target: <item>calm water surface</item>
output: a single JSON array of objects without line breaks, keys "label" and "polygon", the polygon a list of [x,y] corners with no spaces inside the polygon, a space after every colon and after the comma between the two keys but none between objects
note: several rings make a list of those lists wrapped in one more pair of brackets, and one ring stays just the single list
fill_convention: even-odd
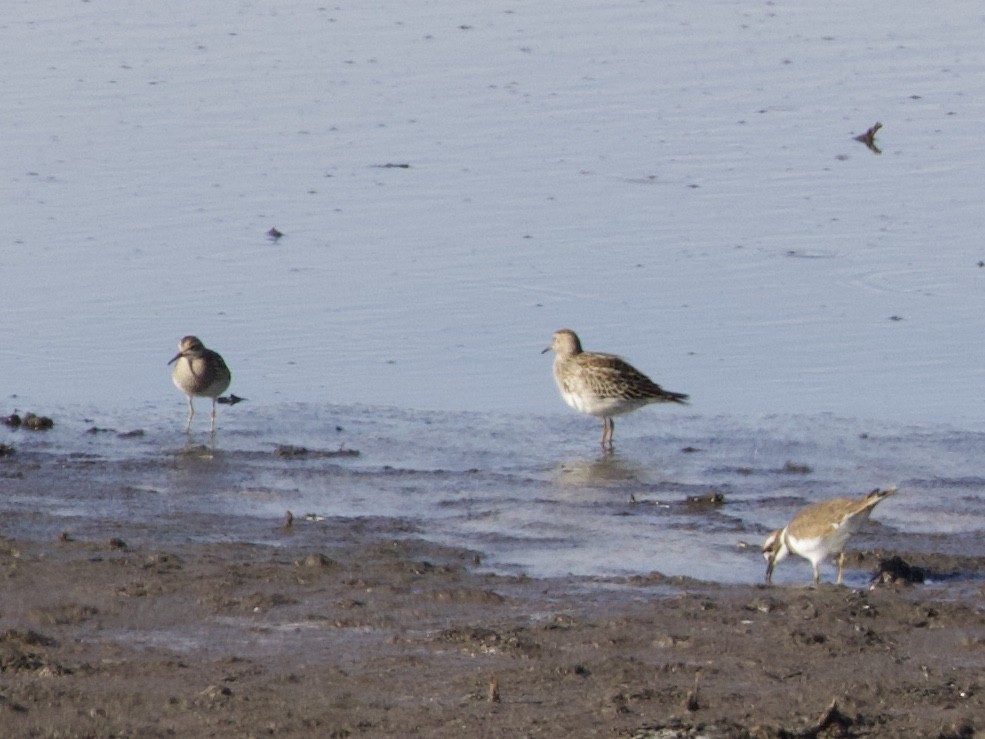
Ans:
[{"label": "calm water surface", "polygon": [[[184,399],[170,385],[166,364],[182,334],[194,333],[223,353],[235,373],[232,391],[251,400],[224,413],[217,457],[239,472],[211,495],[168,499],[267,516],[286,506],[340,515],[405,514],[447,540],[477,542],[497,560],[542,571],[634,568],[681,572],[694,558],[694,529],[713,552],[710,577],[753,576],[735,540],[756,537],[813,497],[909,480],[921,493],[882,504],[876,517],[890,530],[947,531],[981,523],[978,452],[984,414],[985,256],[979,175],[985,162],[979,122],[985,118],[985,10],[975,1],[949,3],[947,12],[913,2],[893,14],[867,4],[629,3],[503,3],[404,2],[346,7],[305,2],[91,3],[45,5],[11,0],[0,23],[0,57],[5,61],[0,256],[5,311],[0,326],[0,390],[8,408],[56,414],[60,427],[47,442],[16,437],[17,447],[95,445],[100,459],[168,457],[185,443],[175,432]],[[577,329],[587,347],[623,353],[667,387],[693,395],[687,410],[650,409],[619,424],[616,459],[594,456],[595,425],[562,407],[541,350],[561,325]],[[338,438],[364,452],[357,460],[267,464],[274,442],[327,447]],[[682,511],[679,502],[715,486],[727,490],[728,514]],[[89,426],[146,430],[137,442],[81,433]],[[879,120],[878,155],[852,139]],[[790,458],[813,468],[800,477],[776,473]],[[146,472],[161,497],[173,489]]]}]

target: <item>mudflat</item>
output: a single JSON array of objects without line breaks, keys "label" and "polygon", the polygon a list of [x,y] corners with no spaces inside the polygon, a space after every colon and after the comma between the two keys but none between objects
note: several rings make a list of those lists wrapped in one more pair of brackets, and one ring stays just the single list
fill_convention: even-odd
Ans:
[{"label": "mudflat", "polygon": [[[435,545],[382,519],[330,519],[269,524],[282,530],[278,542],[261,545],[189,542],[156,547],[151,528],[97,540],[66,533],[52,540],[0,539],[0,722],[7,737],[336,737],[361,736],[588,737],[972,737],[985,732],[985,619],[980,582],[959,575],[983,571],[981,559],[894,552],[931,574],[948,573],[949,584],[891,584],[858,590],[825,582],[819,587],[715,584],[667,577],[534,579],[484,573],[478,553]],[[851,567],[876,569],[877,552],[853,557]]]}]

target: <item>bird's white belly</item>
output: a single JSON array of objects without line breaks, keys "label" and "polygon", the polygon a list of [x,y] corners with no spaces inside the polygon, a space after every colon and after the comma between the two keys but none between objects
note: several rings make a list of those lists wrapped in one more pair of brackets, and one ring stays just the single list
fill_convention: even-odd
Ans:
[{"label": "bird's white belly", "polygon": [[829,546],[830,540],[818,537],[804,538],[800,538],[788,537],[788,546],[792,552],[813,562],[819,562],[823,560],[831,550]]},{"label": "bird's white belly", "polygon": [[569,406],[583,413],[598,417],[610,417],[627,413],[647,404],[646,401],[642,401],[619,398],[603,398],[590,393],[576,392],[561,388],[561,393],[564,400]]},{"label": "bird's white belly", "polygon": [[825,537],[806,537],[800,538],[788,537],[788,544],[793,552],[813,562],[820,562],[830,555],[841,552],[852,532],[840,529]]}]

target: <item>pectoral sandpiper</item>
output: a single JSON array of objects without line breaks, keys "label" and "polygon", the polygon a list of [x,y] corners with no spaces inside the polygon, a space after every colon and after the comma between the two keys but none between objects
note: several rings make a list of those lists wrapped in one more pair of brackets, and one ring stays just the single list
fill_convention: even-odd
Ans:
[{"label": "pectoral sandpiper", "polygon": [[617,355],[583,351],[578,335],[568,329],[562,329],[554,332],[552,344],[541,352],[554,351],[553,374],[563,399],[570,406],[579,411],[602,419],[602,432],[601,445],[604,451],[611,451],[614,428],[613,417],[631,412],[651,403],[668,402],[686,404],[688,395],[665,390]]}]

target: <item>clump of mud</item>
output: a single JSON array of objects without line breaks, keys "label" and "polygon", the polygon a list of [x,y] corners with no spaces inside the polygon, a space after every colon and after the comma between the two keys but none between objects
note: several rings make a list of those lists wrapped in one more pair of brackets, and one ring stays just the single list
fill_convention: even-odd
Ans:
[{"label": "clump of mud", "polygon": [[921,568],[910,564],[897,555],[887,559],[881,560],[877,570],[870,581],[874,585],[911,585],[924,583],[926,578],[925,571]]},{"label": "clump of mud", "polygon": [[27,413],[22,418],[17,412],[0,419],[3,424],[12,428],[23,428],[31,430],[48,430],[54,427],[54,422],[52,418],[31,413]]}]

